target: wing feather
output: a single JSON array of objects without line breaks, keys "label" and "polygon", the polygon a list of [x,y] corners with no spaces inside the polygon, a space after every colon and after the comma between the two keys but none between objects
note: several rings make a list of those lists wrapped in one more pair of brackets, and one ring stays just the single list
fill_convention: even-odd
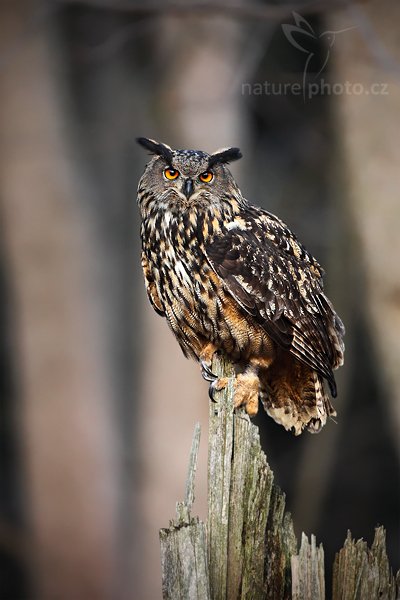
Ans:
[{"label": "wing feather", "polygon": [[205,248],[206,254],[211,267],[223,281],[226,287],[242,308],[256,319],[275,342],[292,353],[297,358],[314,369],[327,379],[334,396],[336,389],[332,370],[343,363],[343,325],[323,291],[322,268],[297,240],[288,228],[279,219],[260,209],[250,207],[243,222],[243,214],[238,225],[224,230],[210,239]]},{"label": "wing feather", "polygon": [[150,302],[154,310],[161,316],[165,316],[165,312],[163,304],[161,300],[157,291],[156,285],[147,259],[144,252],[142,250],[141,259],[142,267],[145,281],[146,291]]}]

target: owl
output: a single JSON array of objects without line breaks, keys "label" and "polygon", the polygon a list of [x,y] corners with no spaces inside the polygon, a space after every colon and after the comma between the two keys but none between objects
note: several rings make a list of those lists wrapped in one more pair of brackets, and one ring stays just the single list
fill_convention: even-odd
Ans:
[{"label": "owl", "polygon": [[166,319],[184,354],[199,362],[203,376],[210,384],[210,396],[225,386],[227,381],[214,375],[211,368],[214,352],[224,353],[235,365],[234,407],[243,406],[250,416],[255,416],[261,401],[267,413],[287,430],[299,436],[305,428],[311,432],[319,432],[328,418],[336,415],[324,382],[326,380],[331,396],[337,396],[333,371],[343,364],[344,344],[344,326],[323,290],[323,269],[281,220],[265,210],[251,204],[244,198],[228,167],[229,163],[242,157],[239,148],[226,148],[210,154],[196,150],[175,150],[165,144],[146,138],[138,138],[137,142],[152,154],[138,185],[138,203],[141,219],[142,265],[148,297],[155,311]]}]

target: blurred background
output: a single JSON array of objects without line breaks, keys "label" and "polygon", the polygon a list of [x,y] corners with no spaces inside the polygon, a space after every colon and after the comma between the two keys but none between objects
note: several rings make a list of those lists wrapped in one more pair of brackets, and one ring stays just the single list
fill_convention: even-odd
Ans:
[{"label": "blurred background", "polygon": [[196,490],[196,513],[206,518],[207,388],[197,365],[185,360],[164,321],[149,306],[142,281],[136,186],[148,157],[133,141],[140,134],[174,145],[211,151],[224,146],[240,146],[245,158],[231,166],[245,197],[283,218],[326,269],[326,289],[346,325],[346,363],[338,374],[337,423],[329,422],[320,435],[294,438],[263,413],[256,419],[277,482],[285,491],[297,532],[313,532],[324,545],[328,570],[348,531],[371,542],[375,524],[386,526],[391,565],[399,568],[400,446],[400,151],[399,138],[400,88],[399,3],[394,0],[358,3],[329,1],[292,3],[203,1],[67,0],[52,1],[2,0],[0,15],[0,585],[0,600],[156,599],[161,597],[158,531],[174,516],[175,502],[183,497],[188,457],[195,421],[202,423],[202,443]]}]

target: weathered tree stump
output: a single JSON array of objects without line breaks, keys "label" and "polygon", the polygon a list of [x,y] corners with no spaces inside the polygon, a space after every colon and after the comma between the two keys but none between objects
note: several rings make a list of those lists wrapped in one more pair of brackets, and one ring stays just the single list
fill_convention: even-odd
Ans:
[{"label": "weathered tree stump", "polygon": [[[191,513],[194,497],[194,485],[201,426],[196,425],[191,454],[184,502],[177,504],[177,513],[169,528],[160,530],[162,565],[163,598],[168,600],[325,600],[325,577],[324,554],[322,546],[317,547],[315,536],[311,535],[311,542],[303,533],[299,552],[290,514],[285,509],[285,495],[274,482],[274,476],[261,447],[258,430],[243,410],[233,410],[234,372],[232,365],[220,356],[213,361],[213,373],[230,378],[228,386],[216,395],[216,402],[210,402],[208,457],[208,513],[207,526]],[[383,528],[378,528],[371,550],[363,540],[353,541],[350,534],[335,560],[333,578],[333,600],[394,600],[398,597],[399,573],[396,580],[390,568],[386,552],[385,534]]]},{"label": "weathered tree stump", "polygon": [[210,403],[209,425],[208,494],[208,519],[207,523],[211,597],[215,600],[235,599],[290,598],[291,581],[290,558],[298,549],[290,516],[285,513],[285,496],[273,482],[273,473],[261,448],[258,430],[251,422],[244,410],[233,411],[233,392],[234,372],[232,366],[222,359],[216,358],[212,370],[219,376],[230,377],[228,387],[217,395],[215,403]]},{"label": "weathered tree stump", "polygon": [[198,452],[200,440],[200,425],[196,424],[192,445],[186,486],[185,501],[177,503],[176,518],[170,522],[169,528],[160,530],[162,574],[162,588],[163,598],[180,600],[186,598],[196,600],[207,600],[211,598],[210,593],[206,536],[205,524],[196,517],[192,518],[191,511],[194,498],[194,486]]},{"label": "weathered tree stump", "polygon": [[336,556],[333,568],[333,600],[351,599],[386,600],[397,600],[400,596],[400,570],[395,578],[389,564],[386,549],[386,534],[383,527],[376,527],[375,536],[371,548],[368,548],[367,543],[361,539],[356,541],[352,537],[349,531],[343,547]]}]

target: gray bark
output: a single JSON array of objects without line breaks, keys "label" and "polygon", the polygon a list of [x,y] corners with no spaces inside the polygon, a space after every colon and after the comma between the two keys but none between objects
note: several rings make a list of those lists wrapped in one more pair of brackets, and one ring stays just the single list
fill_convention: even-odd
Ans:
[{"label": "gray bark", "polygon": [[376,600],[396,600],[399,596],[399,572],[395,578],[390,567],[386,551],[386,534],[383,527],[378,527],[375,532],[375,536],[372,546],[368,548],[367,543],[362,539],[355,541],[349,531],[343,547],[336,556],[333,569],[333,600],[361,599]]},{"label": "gray bark", "polygon": [[292,575],[292,600],[324,600],[325,596],[325,582],[324,559],[324,553],[322,545],[317,548],[315,535],[311,535],[311,542],[309,542],[307,537],[303,532],[302,537],[300,550],[298,555],[292,557],[291,563]]},{"label": "gray bark", "polygon": [[175,520],[171,521],[169,528],[160,530],[162,576],[162,588],[163,598],[173,600],[183,600],[187,598],[195,600],[208,600],[210,596],[205,524],[196,517],[191,518],[191,511],[194,500],[194,485],[200,439],[200,425],[196,424],[190,459],[186,487],[185,501],[177,503]]}]

